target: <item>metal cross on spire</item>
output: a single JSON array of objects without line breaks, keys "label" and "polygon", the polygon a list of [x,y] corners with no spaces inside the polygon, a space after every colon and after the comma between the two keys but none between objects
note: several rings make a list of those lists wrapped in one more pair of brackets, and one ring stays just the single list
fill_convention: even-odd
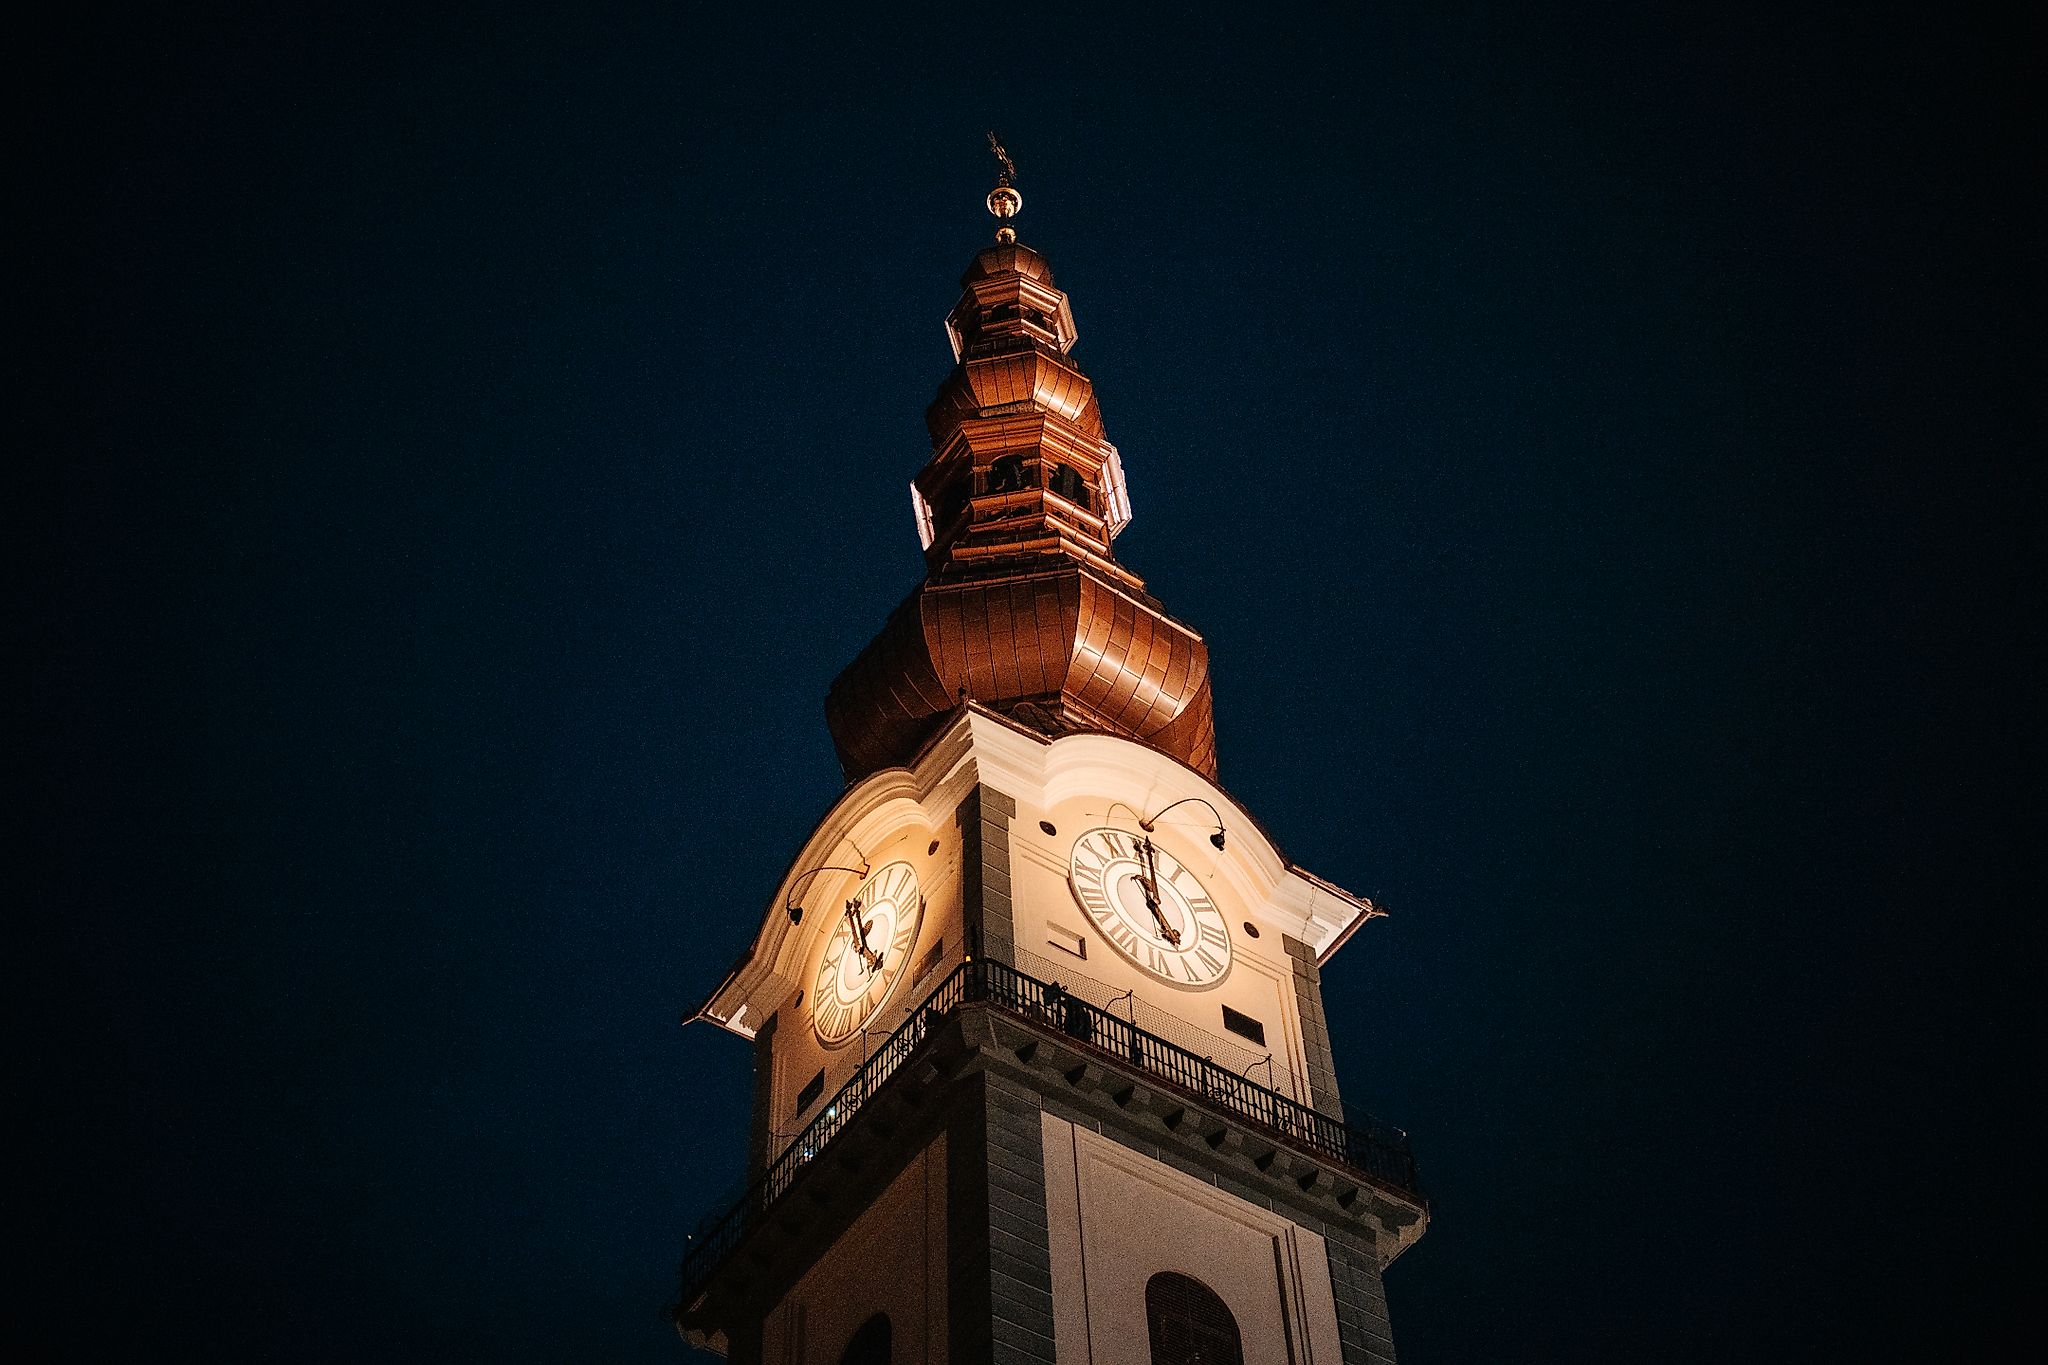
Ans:
[{"label": "metal cross on spire", "polygon": [[1013,160],[994,131],[987,133],[988,142],[1001,167],[996,188],[989,193],[986,201],[988,209],[1001,223],[996,235],[998,243],[1006,245],[1016,242],[1016,233],[1010,222],[1022,208],[1022,196],[1013,186],[1015,171]]}]

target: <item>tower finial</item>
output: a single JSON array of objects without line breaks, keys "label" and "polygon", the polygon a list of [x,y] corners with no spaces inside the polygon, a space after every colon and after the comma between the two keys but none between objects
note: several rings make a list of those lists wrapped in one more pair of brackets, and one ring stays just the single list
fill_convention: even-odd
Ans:
[{"label": "tower finial", "polygon": [[1015,174],[1014,162],[994,131],[987,133],[988,142],[1001,167],[996,187],[988,194],[986,202],[989,210],[1001,223],[996,235],[998,243],[1006,245],[1016,242],[1016,233],[1010,222],[1021,210],[1022,196],[1012,185]]}]

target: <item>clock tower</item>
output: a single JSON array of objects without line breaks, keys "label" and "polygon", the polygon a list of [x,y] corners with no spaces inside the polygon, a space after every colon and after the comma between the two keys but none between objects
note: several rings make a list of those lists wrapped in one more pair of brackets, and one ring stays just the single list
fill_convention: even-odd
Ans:
[{"label": "clock tower", "polygon": [[751,946],[694,1015],[751,1041],[756,1062],[746,1191],[700,1224],[684,1253],[675,1319],[686,1339],[752,1365],[1058,1361],[1060,1365],[1382,1365],[1395,1359],[1380,1276],[1428,1222],[1406,1136],[1348,1107],[1340,1095],[1321,1000],[1323,968],[1378,908],[1296,866],[1218,780],[1207,649],[1112,552],[1132,505],[1091,384],[1072,357],[1076,318],[1044,257],[1016,240],[1009,158],[988,206],[1000,221],[996,244],[973,256],[946,324],[956,362],[926,414],[933,452],[911,487],[928,574],[830,688],[826,716],[849,786],[791,862]]}]

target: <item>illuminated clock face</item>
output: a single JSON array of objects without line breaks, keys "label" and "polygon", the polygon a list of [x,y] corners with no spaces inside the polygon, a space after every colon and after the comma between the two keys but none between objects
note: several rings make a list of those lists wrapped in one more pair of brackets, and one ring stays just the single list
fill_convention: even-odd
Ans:
[{"label": "illuminated clock face", "polygon": [[907,862],[895,862],[874,871],[841,909],[823,955],[811,991],[814,1024],[821,1041],[831,1046],[846,1042],[874,1017],[908,969],[925,907],[913,869]]},{"label": "illuminated clock face", "polygon": [[1181,987],[1204,988],[1220,983],[1232,963],[1227,922],[1194,875],[1149,837],[1118,829],[1100,828],[1082,834],[1073,847],[1069,882],[1078,901],[1105,938],[1136,965],[1164,981]]}]

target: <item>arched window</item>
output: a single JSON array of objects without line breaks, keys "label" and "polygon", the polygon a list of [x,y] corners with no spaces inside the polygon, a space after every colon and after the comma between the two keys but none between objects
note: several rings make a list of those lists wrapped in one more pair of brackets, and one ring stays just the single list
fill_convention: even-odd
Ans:
[{"label": "arched window", "polygon": [[1198,1280],[1171,1271],[1153,1275],[1146,1286],[1146,1312],[1152,1365],[1243,1365],[1241,1338],[1235,1319],[1219,1296]]},{"label": "arched window", "polygon": [[987,492],[992,494],[1023,489],[1025,481],[1023,461],[1015,455],[998,456],[992,461],[987,474]]},{"label": "arched window", "polygon": [[892,1332],[890,1320],[885,1313],[877,1313],[862,1324],[850,1340],[840,1358],[840,1365],[891,1365],[892,1354]]}]

